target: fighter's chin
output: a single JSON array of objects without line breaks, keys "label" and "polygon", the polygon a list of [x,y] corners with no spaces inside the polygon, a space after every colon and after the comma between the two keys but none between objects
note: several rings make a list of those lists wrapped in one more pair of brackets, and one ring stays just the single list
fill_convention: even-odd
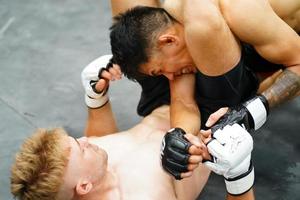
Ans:
[{"label": "fighter's chin", "polygon": [[103,150],[102,152],[104,156],[106,161],[108,160],[108,156],[107,152]]},{"label": "fighter's chin", "polygon": [[108,157],[108,156],[107,152],[103,149],[99,147],[98,146],[98,151],[96,152],[100,155],[99,156],[103,157],[103,158],[107,163]]}]

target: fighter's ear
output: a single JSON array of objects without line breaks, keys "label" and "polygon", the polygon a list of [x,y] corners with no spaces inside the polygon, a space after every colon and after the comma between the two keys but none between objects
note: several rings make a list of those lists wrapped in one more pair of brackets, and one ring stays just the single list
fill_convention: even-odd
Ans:
[{"label": "fighter's ear", "polygon": [[179,39],[176,35],[170,34],[161,34],[158,39],[158,43],[157,45],[159,50],[164,54],[168,56],[172,56],[173,54],[178,52],[180,49],[180,44]]},{"label": "fighter's ear", "polygon": [[178,37],[176,35],[170,34],[163,34],[159,36],[158,41],[158,45],[161,49],[162,48],[166,45],[171,46],[169,45],[174,45],[178,44]]},{"label": "fighter's ear", "polygon": [[90,181],[86,180],[82,180],[78,182],[76,186],[76,193],[79,195],[85,195],[89,193],[92,189],[93,188],[93,184]]}]

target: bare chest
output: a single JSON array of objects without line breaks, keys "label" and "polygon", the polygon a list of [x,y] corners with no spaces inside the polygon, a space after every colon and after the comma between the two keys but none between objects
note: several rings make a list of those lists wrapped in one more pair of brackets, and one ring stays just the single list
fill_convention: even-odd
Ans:
[{"label": "bare chest", "polygon": [[175,200],[175,194],[173,185],[170,179],[163,171],[160,166],[159,154],[159,150],[160,146],[153,144],[148,144],[146,145],[136,146],[136,148],[132,148],[124,149],[124,154],[120,154],[113,160],[116,172],[118,175],[120,186],[121,195],[123,200],[129,199],[132,200],[138,199],[153,200],[158,200],[162,199]]}]

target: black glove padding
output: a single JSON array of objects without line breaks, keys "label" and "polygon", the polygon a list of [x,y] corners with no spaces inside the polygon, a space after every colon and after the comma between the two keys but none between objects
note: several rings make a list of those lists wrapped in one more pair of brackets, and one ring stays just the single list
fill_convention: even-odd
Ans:
[{"label": "black glove padding", "polygon": [[265,122],[267,118],[269,108],[268,107],[268,103],[264,96],[256,96],[255,97],[247,101],[242,104],[236,106],[230,107],[225,115],[221,117],[217,123],[211,128],[213,133],[219,129],[223,129],[224,127],[228,125],[232,125],[236,123],[240,125],[250,132],[251,131],[259,129]]},{"label": "black glove padding", "polygon": [[173,128],[167,132],[163,139],[161,149],[161,162],[163,169],[175,177],[175,179],[180,180],[181,178],[180,174],[188,171],[187,166],[188,168],[188,162],[190,155],[188,152],[189,147],[192,145],[188,140],[184,137],[185,131],[180,128]]}]

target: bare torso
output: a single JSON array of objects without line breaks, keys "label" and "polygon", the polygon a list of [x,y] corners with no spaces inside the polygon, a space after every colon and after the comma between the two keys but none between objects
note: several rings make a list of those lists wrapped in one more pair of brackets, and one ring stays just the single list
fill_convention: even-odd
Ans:
[{"label": "bare torso", "polygon": [[175,181],[161,169],[159,157],[161,141],[165,133],[169,128],[169,121],[162,118],[153,117],[127,131],[120,133],[98,138],[91,141],[107,151],[109,165],[113,168],[117,175],[119,182],[119,191],[122,200],[141,200],[159,200],[163,199],[170,200],[182,199],[191,200],[196,199],[207,180],[209,174],[209,170],[202,166],[198,168],[198,170],[193,177],[183,181]]},{"label": "bare torso", "polygon": [[[276,14],[298,33],[300,33],[300,1],[298,0],[284,0],[286,1],[278,0],[268,0]],[[183,2],[180,0],[165,0],[163,4],[163,8],[165,9],[178,20],[183,23],[183,18],[182,14],[183,10]],[[214,3],[217,1],[213,0],[211,1]]]},{"label": "bare torso", "polygon": [[297,32],[300,33],[300,1],[298,0],[284,0],[286,1],[278,0],[269,0],[269,2],[271,5],[273,9],[280,18],[281,18],[291,27]]},{"label": "bare torso", "polygon": [[[217,32],[205,32],[207,29],[203,29],[201,36],[201,31],[197,34],[192,34],[192,37],[186,36],[185,40],[189,48],[189,52],[193,58],[198,70],[207,75],[212,76],[219,76],[231,70],[239,61],[241,57],[241,47],[239,43],[240,38],[237,38],[236,34],[233,33],[232,27],[229,28],[228,23],[229,25],[228,18],[228,8],[235,2],[228,0],[206,0],[204,1],[197,1],[197,7],[194,5],[189,5],[189,8],[185,8],[185,12],[190,13],[196,12],[200,13],[189,22],[190,25],[188,30],[191,30],[190,27],[202,27],[198,25],[201,24],[206,27],[214,23],[207,23],[207,19],[218,18],[217,23],[222,25],[214,29],[208,29],[211,30],[218,30],[218,34],[214,34]],[[300,33],[300,0],[289,0],[285,1],[277,0],[268,0],[278,16],[297,32]],[[185,27],[187,22],[183,23],[183,1],[179,0],[164,0],[163,7]],[[199,19],[197,26],[193,23],[195,19]],[[283,38],[286,34],[284,33],[281,38]],[[248,36],[253,36],[249,32]],[[244,36],[243,41],[247,41]],[[235,23],[235,27],[237,27],[237,23]],[[223,15],[222,19],[219,17]],[[252,37],[251,40],[255,41]]]}]

